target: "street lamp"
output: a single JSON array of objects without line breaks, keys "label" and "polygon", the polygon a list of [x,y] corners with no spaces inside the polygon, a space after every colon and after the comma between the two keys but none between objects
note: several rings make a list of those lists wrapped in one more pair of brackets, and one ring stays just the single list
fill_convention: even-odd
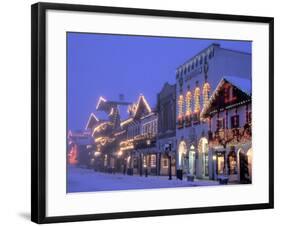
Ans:
[{"label": "street lamp", "polygon": [[215,176],[216,174],[215,169],[216,171],[215,166],[217,157],[215,153],[212,157],[213,161],[212,167],[213,173],[213,178],[215,181]]},{"label": "street lamp", "polygon": [[171,151],[172,147],[171,148],[172,144],[170,142],[167,147],[166,145],[166,151],[168,158],[169,162],[169,166],[168,170],[169,174],[169,180],[172,180],[172,155]]}]

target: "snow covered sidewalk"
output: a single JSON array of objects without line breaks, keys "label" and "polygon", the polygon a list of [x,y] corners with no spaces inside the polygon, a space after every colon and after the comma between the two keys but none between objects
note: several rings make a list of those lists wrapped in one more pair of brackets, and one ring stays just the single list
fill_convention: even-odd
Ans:
[{"label": "snow covered sidewalk", "polygon": [[122,190],[135,189],[142,189],[161,188],[184,187],[204,186],[219,185],[218,181],[198,180],[193,182],[189,182],[186,180],[178,180],[174,175],[172,180],[168,180],[168,176],[148,176],[148,177],[136,175],[132,176],[120,174],[112,174],[97,172],[91,169],[87,169],[75,167],[72,166],[68,168],[68,186],[67,188],[68,192],[79,192],[102,191]]}]

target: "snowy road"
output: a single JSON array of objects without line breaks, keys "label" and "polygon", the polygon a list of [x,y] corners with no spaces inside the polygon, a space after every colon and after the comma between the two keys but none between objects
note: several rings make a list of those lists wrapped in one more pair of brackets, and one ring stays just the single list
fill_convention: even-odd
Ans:
[{"label": "snowy road", "polygon": [[131,176],[120,174],[110,174],[106,173],[96,172],[91,169],[87,169],[72,167],[68,167],[68,192],[78,192],[101,191],[119,190],[138,189],[165,188],[178,187],[206,186],[219,185],[216,181],[199,180],[199,181],[189,182],[185,180],[178,180],[174,176],[172,180],[168,180],[168,176],[147,176],[149,177],[141,176]]}]

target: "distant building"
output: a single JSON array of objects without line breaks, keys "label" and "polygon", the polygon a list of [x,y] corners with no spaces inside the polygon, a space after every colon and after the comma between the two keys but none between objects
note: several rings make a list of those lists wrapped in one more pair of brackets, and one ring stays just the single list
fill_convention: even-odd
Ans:
[{"label": "distant building", "polygon": [[96,111],[101,111],[107,114],[107,118],[102,120],[97,118],[94,113],[91,114],[88,120],[86,127],[87,130],[91,130],[91,134],[94,140],[94,150],[92,154],[92,164],[95,169],[100,171],[111,172],[115,172],[119,166],[117,161],[117,157],[116,150],[119,144],[116,134],[120,129],[120,116],[118,106],[123,105],[127,105],[131,104],[126,102],[120,101],[107,101],[104,97],[100,97],[96,107]]},{"label": "distant building", "polygon": [[124,159],[124,164],[123,168],[125,172],[131,175],[136,174],[143,175],[145,174],[156,175],[157,171],[157,161],[156,157],[157,153],[156,143],[157,127],[157,116],[156,112],[152,111],[148,103],[143,95],[140,95],[137,103],[130,106],[129,109],[129,118],[121,122],[121,131],[126,131],[118,137],[120,142],[119,153],[119,157]]},{"label": "distant building", "polygon": [[213,157],[209,151],[208,126],[208,119],[201,117],[202,110],[208,105],[210,96],[216,88],[223,76],[230,75],[234,75],[239,78],[244,78],[251,81],[251,54],[238,51],[221,48],[219,44],[212,44],[200,52],[177,68],[176,75],[177,121],[176,135],[177,141],[177,174],[178,178],[182,179],[183,175],[191,176],[202,179],[213,179],[213,175],[210,173],[212,169],[212,164],[208,162]]},{"label": "distant building", "polygon": [[89,131],[69,131],[68,134],[68,163],[72,165],[78,165],[88,167],[90,164],[91,159],[90,156],[92,152],[93,146],[93,141]]},{"label": "distant building", "polygon": [[176,85],[172,85],[165,83],[161,91],[158,93],[157,98],[158,125],[157,144],[157,149],[159,150],[158,157],[158,175],[169,175],[169,167],[171,167],[172,175],[175,175],[176,169],[175,170],[176,162],[176,150],[177,146],[176,139]]}]

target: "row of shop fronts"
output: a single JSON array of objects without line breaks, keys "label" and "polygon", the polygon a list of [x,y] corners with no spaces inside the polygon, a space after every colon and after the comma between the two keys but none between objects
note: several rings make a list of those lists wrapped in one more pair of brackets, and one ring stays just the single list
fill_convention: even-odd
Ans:
[{"label": "row of shop fronts", "polygon": [[232,146],[225,148],[221,147],[213,148],[208,148],[208,140],[205,138],[200,138],[200,145],[205,145],[205,147],[200,147],[196,150],[192,144],[189,148],[185,141],[180,142],[179,149],[178,161],[178,165],[177,169],[185,175],[195,178],[202,179],[213,180],[217,180],[221,178],[227,178],[229,182],[251,183],[252,177],[252,148],[250,143],[242,145]]},{"label": "row of shop fronts", "polygon": [[[75,151],[76,156],[70,155],[72,164],[86,165],[97,171],[112,173],[121,173],[131,176],[165,176],[170,179],[193,180],[199,179],[208,180],[224,180],[235,183],[252,183],[252,159],[251,130],[252,126],[251,103],[251,56],[239,52],[223,50],[217,45],[212,45],[178,68],[176,74],[176,84],[172,85],[165,83],[157,96],[157,104],[153,109],[142,93],[134,104],[121,101],[111,101],[101,96],[96,107],[96,111],[102,111],[108,115],[107,119],[101,121],[93,112],[89,118],[85,129],[84,142],[73,135],[69,135],[69,154]],[[128,107],[128,117],[121,121],[119,109],[120,104]],[[234,71],[237,76],[222,76],[222,74],[230,74]],[[229,63],[220,64],[225,57]],[[244,67],[239,69],[240,63]]]}]

